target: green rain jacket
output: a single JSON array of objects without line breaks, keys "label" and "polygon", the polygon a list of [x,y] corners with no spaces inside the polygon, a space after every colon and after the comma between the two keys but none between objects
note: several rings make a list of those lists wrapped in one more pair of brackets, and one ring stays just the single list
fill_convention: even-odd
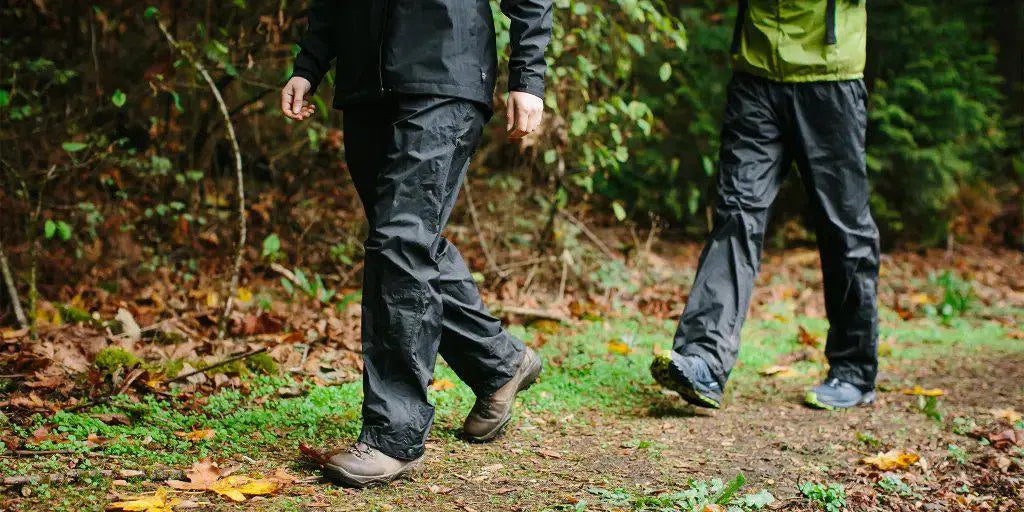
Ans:
[{"label": "green rain jacket", "polygon": [[733,39],[732,56],[733,69],[781,82],[803,82],[853,80],[862,78],[866,57],[866,0],[741,0]]}]

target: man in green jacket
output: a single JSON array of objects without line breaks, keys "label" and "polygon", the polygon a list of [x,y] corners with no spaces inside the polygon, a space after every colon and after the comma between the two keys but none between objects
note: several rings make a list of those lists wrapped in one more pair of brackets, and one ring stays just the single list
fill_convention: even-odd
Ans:
[{"label": "man in green jacket", "polygon": [[793,163],[797,164],[809,200],[822,264],[826,311],[830,325],[825,352],[831,366],[826,380],[806,395],[808,405],[831,410],[873,402],[877,367],[877,285],[879,265],[879,235],[869,209],[869,189],[865,161],[866,89],[862,79],[866,44],[866,9],[864,0],[741,0],[733,40],[733,79],[729,85],[721,138],[718,191],[713,230],[701,255],[697,274],[676,334],[670,357],[657,357],[652,365],[652,374],[659,383],[695,405],[718,409],[729,373],[737,360],[740,332],[748,307],[759,264],[770,206]]}]

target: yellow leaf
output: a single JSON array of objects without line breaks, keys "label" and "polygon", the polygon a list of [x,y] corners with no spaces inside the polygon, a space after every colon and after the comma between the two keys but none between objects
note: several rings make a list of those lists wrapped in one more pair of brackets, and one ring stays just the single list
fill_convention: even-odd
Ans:
[{"label": "yellow leaf", "polygon": [[887,452],[878,454],[872,457],[863,458],[862,462],[883,471],[904,469],[915,463],[919,460],[919,456],[915,454],[896,450],[892,450]]},{"label": "yellow leaf", "polygon": [[790,378],[798,375],[798,373],[790,367],[785,365],[774,365],[761,370],[760,374],[764,376],[772,376],[778,378]]},{"label": "yellow leaf", "polygon": [[608,342],[607,346],[608,352],[621,355],[628,355],[631,351],[630,346],[621,340],[617,338]]},{"label": "yellow leaf", "polygon": [[270,494],[278,490],[280,483],[273,480],[264,479],[254,480],[245,476],[234,475],[221,479],[209,486],[209,490],[226,497],[237,502],[245,501],[245,495],[257,495]]},{"label": "yellow leaf", "polygon": [[211,308],[219,307],[219,296],[216,292],[210,291],[206,296],[206,305]]},{"label": "yellow leaf", "polygon": [[935,397],[942,396],[946,393],[944,390],[937,388],[929,389],[925,389],[918,385],[915,385],[913,388],[903,389],[902,392],[907,395],[914,395]]},{"label": "yellow leaf", "polygon": [[153,496],[141,496],[129,498],[125,501],[110,503],[109,508],[122,510],[128,512],[172,512],[172,507],[181,501],[177,499],[167,499],[167,489],[160,487]]},{"label": "yellow leaf", "polygon": [[239,302],[246,303],[250,302],[252,300],[253,296],[252,292],[248,289],[244,287],[240,287],[237,292],[237,299]]},{"label": "yellow leaf", "polygon": [[911,303],[915,305],[922,305],[931,304],[935,302],[929,294],[925,293],[919,293],[911,296]]},{"label": "yellow leaf", "polygon": [[436,391],[442,391],[452,389],[455,387],[455,383],[450,380],[445,378],[435,380],[431,385],[430,388]]},{"label": "yellow leaf", "polygon": [[1007,422],[1008,424],[1012,425],[1016,423],[1022,419],[1022,414],[1014,410],[1009,408],[1003,409],[995,409],[991,410],[992,415]]}]

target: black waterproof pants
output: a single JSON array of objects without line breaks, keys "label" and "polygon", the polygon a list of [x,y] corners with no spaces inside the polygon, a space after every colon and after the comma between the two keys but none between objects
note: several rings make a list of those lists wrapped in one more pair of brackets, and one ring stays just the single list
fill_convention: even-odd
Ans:
[{"label": "black waterproof pants", "polygon": [[477,395],[490,395],[511,378],[523,358],[524,344],[507,333],[483,305],[474,280],[458,250],[441,233],[454,205],[471,156],[480,139],[482,129],[489,116],[484,107],[466,100],[429,96],[397,96],[381,102],[348,106],[344,110],[344,140],[348,166],[368,219],[362,303],[362,342],[364,362],[363,429],[359,440],[395,458],[409,461],[422,455],[435,410],[426,397],[438,352]]},{"label": "black waterproof pants", "polygon": [[822,265],[826,311],[830,326],[826,347],[831,377],[841,378],[866,390],[874,388],[877,370],[877,284],[879,268],[879,235],[869,210],[869,188],[865,160],[866,90],[862,80],[807,83],[780,83],[744,74],[735,74],[728,88],[721,142],[717,203],[712,232],[702,252],[697,274],[675,337],[673,350],[682,354],[702,356],[723,387],[738,356],[740,332],[749,304],[759,266],[769,209],[793,161],[797,163],[809,200]]}]

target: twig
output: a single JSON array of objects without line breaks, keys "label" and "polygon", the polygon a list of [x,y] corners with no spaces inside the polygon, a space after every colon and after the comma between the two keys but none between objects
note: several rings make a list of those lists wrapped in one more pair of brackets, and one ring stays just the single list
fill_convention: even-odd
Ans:
[{"label": "twig", "polygon": [[612,252],[610,248],[581,221],[566,211],[560,209],[559,213],[566,218],[573,222],[596,247],[607,257],[614,260],[619,260],[620,258]]},{"label": "twig", "polygon": [[568,324],[572,323],[571,319],[566,316],[559,313],[545,310],[512,306],[499,305],[495,308],[496,312],[501,313],[501,312],[519,315],[553,320]]},{"label": "twig", "polygon": [[0,481],[0,485],[9,486],[44,483],[61,483],[88,477],[102,477],[123,479],[142,478],[153,480],[182,479],[185,475],[182,470],[170,469],[157,469],[148,471],[138,470],[67,470],[39,475],[21,475],[5,477]]},{"label": "twig", "polygon": [[500,278],[505,278],[507,273],[498,266],[490,250],[483,232],[480,225],[472,195],[470,183],[467,178],[463,186],[465,192],[472,223],[477,234],[482,251],[488,264],[493,272],[497,274]]},{"label": "twig", "polygon": [[125,392],[130,387],[132,383],[146,372],[140,368],[135,368],[125,379],[123,383],[117,388],[101,396],[63,410],[63,412],[73,412],[108,402],[112,398]]},{"label": "twig", "polygon": [[2,241],[0,241],[0,269],[11,301],[15,316],[21,328],[26,329],[30,327],[21,305],[19,296],[9,266],[3,247]]},{"label": "twig", "polygon": [[244,181],[242,165],[242,157],[229,110],[216,84],[200,61],[177,42],[167,29],[163,22],[157,17],[156,24],[167,40],[171,47],[181,53],[193,66],[207,82],[224,118],[226,132],[235,157],[235,166],[237,185],[238,217],[238,242],[226,302],[219,322],[217,340],[223,340],[227,323],[232,309],[239,282],[247,234],[247,224],[245,212],[245,200]]},{"label": "twig", "polygon": [[167,381],[168,384],[182,381],[194,375],[206,372],[212,369],[226,365],[232,362],[252,356],[266,351],[267,347],[262,347],[242,354],[236,355],[200,369],[177,376],[174,378]]}]

